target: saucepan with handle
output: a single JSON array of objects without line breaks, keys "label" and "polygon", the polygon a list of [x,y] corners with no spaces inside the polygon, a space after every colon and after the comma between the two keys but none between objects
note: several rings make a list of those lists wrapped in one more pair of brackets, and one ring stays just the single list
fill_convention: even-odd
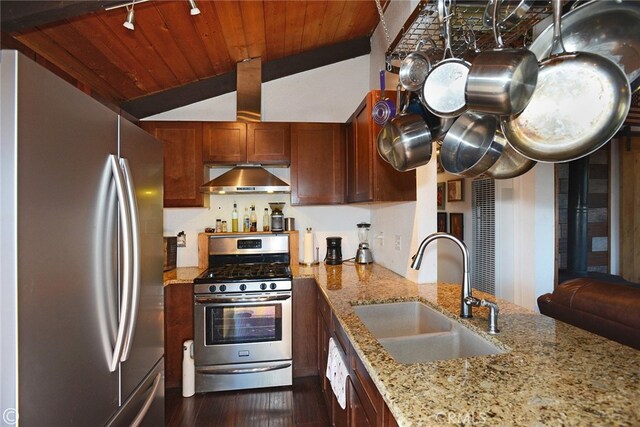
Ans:
[{"label": "saucepan with handle", "polygon": [[498,24],[498,16],[500,0],[495,0],[493,4],[493,32],[497,49],[484,51],[475,57],[468,75],[465,88],[465,98],[468,109],[501,115],[514,115],[522,111],[528,103],[536,86],[538,75],[538,63],[535,54],[526,49],[504,48]]},{"label": "saucepan with handle", "polygon": [[399,171],[409,171],[425,164],[430,161],[432,153],[432,137],[431,132],[427,124],[420,114],[407,112],[407,108],[409,100],[407,95],[407,100],[403,103],[402,112],[386,123],[379,133],[377,139],[377,148],[380,156],[386,161],[391,164],[393,168]]},{"label": "saucepan with handle", "polygon": [[379,125],[384,125],[385,123],[396,115],[396,105],[394,101],[386,97],[385,90],[385,71],[381,69],[380,74],[381,98],[373,105],[372,110],[372,118],[375,123]]},{"label": "saucepan with handle", "polygon": [[553,0],[554,32],[552,52],[560,51],[540,63],[540,67],[537,86],[528,105],[520,114],[502,119],[502,129],[505,136],[514,149],[530,159],[543,162],[564,162],[574,160],[590,154],[609,141],[622,125],[630,108],[631,92],[627,77],[620,67],[605,57],[590,52],[579,52],[567,53],[563,45],[561,30],[561,0]]}]

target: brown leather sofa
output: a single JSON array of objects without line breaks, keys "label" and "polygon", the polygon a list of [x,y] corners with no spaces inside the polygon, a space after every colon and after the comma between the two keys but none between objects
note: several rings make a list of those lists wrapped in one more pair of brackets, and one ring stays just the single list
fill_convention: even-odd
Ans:
[{"label": "brown leather sofa", "polygon": [[617,284],[591,278],[579,278],[568,280],[557,286],[553,292],[542,295],[537,299],[540,312],[543,314],[640,350],[640,287],[632,284]]}]

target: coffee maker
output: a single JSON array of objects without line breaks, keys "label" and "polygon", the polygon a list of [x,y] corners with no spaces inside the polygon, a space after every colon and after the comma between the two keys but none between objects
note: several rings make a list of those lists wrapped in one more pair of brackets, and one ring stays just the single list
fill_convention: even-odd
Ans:
[{"label": "coffee maker", "polygon": [[356,253],[355,260],[356,264],[368,264],[373,263],[373,257],[371,251],[369,247],[368,238],[370,226],[372,224],[366,223],[357,223],[358,231],[359,245]]},{"label": "coffee maker", "polygon": [[337,265],[342,264],[342,260],[341,243],[342,237],[326,237],[327,245],[327,251],[325,259],[325,263],[329,265]]}]

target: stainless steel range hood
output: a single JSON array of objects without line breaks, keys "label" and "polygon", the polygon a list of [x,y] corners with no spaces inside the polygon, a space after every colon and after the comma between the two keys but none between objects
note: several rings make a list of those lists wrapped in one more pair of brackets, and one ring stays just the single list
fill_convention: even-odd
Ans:
[{"label": "stainless steel range hood", "polygon": [[[236,167],[203,185],[201,191],[207,193],[229,194],[242,193],[290,193],[290,188],[288,184],[258,165],[238,165]],[[261,58],[253,58],[237,64],[237,122],[259,122],[261,118]]]},{"label": "stainless steel range hood", "polygon": [[215,178],[201,187],[201,191],[209,193],[227,194],[244,193],[290,193],[290,186],[285,182],[258,165],[238,165],[227,172]]}]

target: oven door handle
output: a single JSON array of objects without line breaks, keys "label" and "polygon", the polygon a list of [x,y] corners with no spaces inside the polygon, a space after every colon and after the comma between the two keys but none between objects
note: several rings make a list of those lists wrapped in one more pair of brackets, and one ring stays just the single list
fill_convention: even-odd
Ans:
[{"label": "oven door handle", "polygon": [[247,303],[262,302],[279,301],[283,301],[291,298],[291,295],[278,295],[276,296],[252,297],[219,297],[197,296],[195,298],[195,303],[204,303],[208,304],[215,303]]},{"label": "oven door handle", "polygon": [[198,373],[205,375],[221,375],[244,374],[258,373],[284,369],[285,369],[291,366],[291,363],[285,363],[281,364],[273,365],[261,367],[245,368],[214,368],[210,367],[197,369]]}]

